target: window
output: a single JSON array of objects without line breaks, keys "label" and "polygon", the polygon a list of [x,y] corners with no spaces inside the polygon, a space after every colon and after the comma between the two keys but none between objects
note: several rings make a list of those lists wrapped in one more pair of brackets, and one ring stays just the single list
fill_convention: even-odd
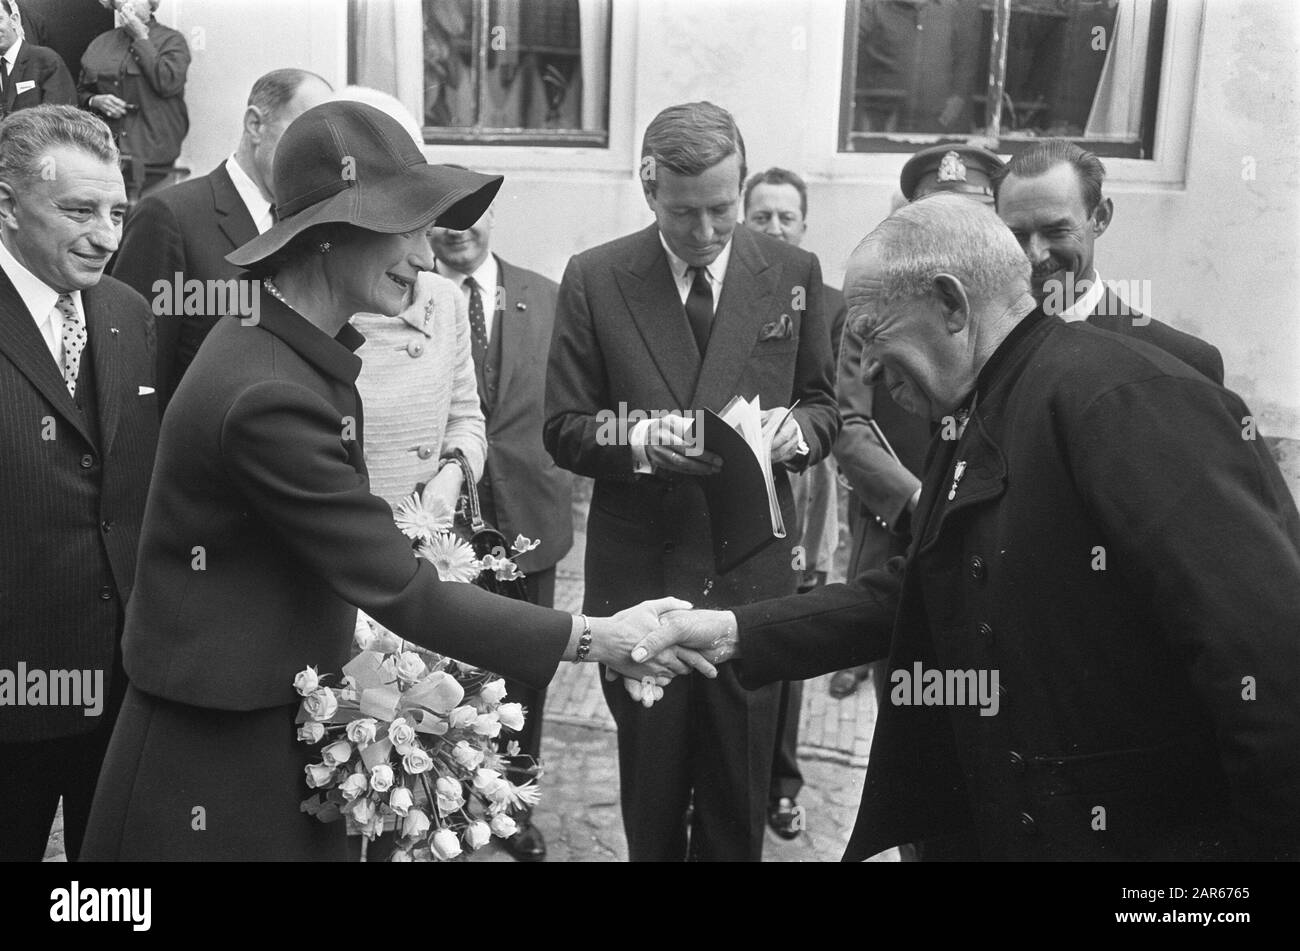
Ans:
[{"label": "window", "polygon": [[1104,156],[1152,159],[1167,0],[849,0],[841,123],[841,151],[911,151],[926,143],[975,139],[1012,154],[1037,137],[1068,137]]},{"label": "window", "polygon": [[495,145],[607,146],[611,0],[351,0],[351,81],[391,92],[423,119],[426,142]]}]

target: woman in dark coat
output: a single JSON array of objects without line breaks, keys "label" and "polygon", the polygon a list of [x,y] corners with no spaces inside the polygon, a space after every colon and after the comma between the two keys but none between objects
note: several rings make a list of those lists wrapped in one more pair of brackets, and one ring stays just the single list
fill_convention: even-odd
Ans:
[{"label": "woman in dark coat", "polygon": [[131,685],[98,784],[82,857],[92,860],[343,859],[342,824],[323,825],[299,811],[310,748],[295,742],[293,675],[308,665],[335,672],[347,661],[357,606],[398,634],[434,650],[539,687],[548,683],[561,659],[600,661],[642,675],[667,667],[638,668],[626,660],[637,631],[654,624],[671,599],[638,606],[610,619],[593,619],[585,636],[584,619],[488,594],[470,585],[440,582],[432,565],[412,557],[409,540],[395,528],[389,506],[370,492],[362,455],[363,410],[355,388],[362,338],[347,322],[357,312],[397,314],[410,305],[417,273],[434,268],[425,231],[435,224],[464,229],[484,213],[502,179],[429,164],[399,124],[369,105],[335,101],[305,112],[283,135],[274,169],[280,219],[275,227],[228,256],[233,264],[252,268],[253,312],[217,325],[178,388],[165,416],[142,534],[135,589],[128,610],[122,650]]}]

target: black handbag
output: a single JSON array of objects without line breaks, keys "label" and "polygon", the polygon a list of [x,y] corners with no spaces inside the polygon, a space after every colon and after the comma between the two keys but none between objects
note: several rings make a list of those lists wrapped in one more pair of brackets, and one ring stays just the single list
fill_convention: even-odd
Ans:
[{"label": "black handbag", "polygon": [[[460,503],[456,510],[452,532],[471,546],[477,559],[493,554],[503,558],[511,554],[510,544],[500,531],[485,522],[482,516],[475,479],[468,462],[462,452],[456,451],[451,457],[460,467],[463,477]],[[526,587],[522,574],[511,580],[499,580],[493,570],[483,569],[473,584],[492,593],[517,600],[528,600]]]}]

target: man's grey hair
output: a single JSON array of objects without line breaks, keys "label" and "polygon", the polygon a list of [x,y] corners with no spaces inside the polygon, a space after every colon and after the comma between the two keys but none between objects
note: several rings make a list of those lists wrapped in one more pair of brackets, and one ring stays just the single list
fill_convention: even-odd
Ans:
[{"label": "man's grey hair", "polygon": [[120,155],[111,132],[102,120],[90,113],[69,105],[40,105],[13,113],[0,124],[0,181],[15,188],[24,187],[58,172],[52,165],[51,151],[61,148],[79,149],[106,163],[118,164]]},{"label": "man's grey hair", "polygon": [[743,185],[747,173],[745,145],[735,120],[728,111],[710,102],[703,101],[676,105],[664,109],[651,121],[644,134],[641,152],[643,183],[651,195],[657,194],[657,169],[665,169],[682,176],[698,176],[733,154],[738,154],[740,164],[738,188]]},{"label": "man's grey hair", "polygon": [[302,84],[309,78],[314,78],[325,84],[326,88],[332,88],[328,82],[317,74],[307,70],[296,68],[280,68],[264,74],[255,81],[250,92],[247,105],[257,107],[267,120],[274,120],[282,110],[293,100]]},{"label": "man's grey hair", "polygon": [[935,193],[901,207],[867,235],[854,251],[854,257],[869,247],[880,264],[883,283],[879,298],[885,303],[931,295],[935,276],[945,273],[957,278],[973,301],[1013,301],[1030,291],[1031,265],[1009,229],[990,208],[963,195]]}]

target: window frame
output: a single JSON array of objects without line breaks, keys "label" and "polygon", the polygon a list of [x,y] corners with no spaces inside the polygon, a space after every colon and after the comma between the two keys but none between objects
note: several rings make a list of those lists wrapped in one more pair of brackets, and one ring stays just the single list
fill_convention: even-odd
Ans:
[{"label": "window frame", "polygon": [[[927,145],[950,144],[971,144],[983,146],[1004,155],[1016,155],[1042,139],[1034,136],[903,132],[895,133],[858,132],[852,129],[856,92],[859,2],[846,0],[843,43],[843,70],[840,89],[839,131],[836,150],[843,154],[911,153]],[[1162,40],[1159,56],[1149,55],[1146,70],[1148,94],[1143,104],[1143,138],[1137,144],[1088,139],[1085,135],[1066,137],[1102,158],[1150,161],[1156,157],[1158,134],[1158,117],[1165,89],[1169,56],[1170,20],[1180,0],[1152,0],[1159,5],[1159,12],[1153,15],[1153,30],[1158,30]],[[995,102],[997,122],[991,122],[986,109],[984,120],[986,128],[999,128],[1004,86],[1012,0],[992,0],[993,30],[987,74],[998,92]],[[1153,83],[1152,71],[1159,71],[1160,83]],[[866,148],[852,148],[855,142],[864,143]]]},{"label": "window frame", "polygon": [[[607,0],[609,8],[604,39],[606,51],[606,94],[603,106],[603,130],[553,130],[501,127],[449,127],[421,125],[424,146],[520,147],[524,148],[609,149],[610,143],[611,101],[613,97],[614,23],[616,4],[611,0]],[[347,0],[347,75],[349,84],[356,81],[356,47],[360,10],[358,0]],[[473,0],[478,6],[481,15],[476,17],[475,43],[478,51],[478,66],[488,51],[489,33],[487,18],[492,0]]]}]

